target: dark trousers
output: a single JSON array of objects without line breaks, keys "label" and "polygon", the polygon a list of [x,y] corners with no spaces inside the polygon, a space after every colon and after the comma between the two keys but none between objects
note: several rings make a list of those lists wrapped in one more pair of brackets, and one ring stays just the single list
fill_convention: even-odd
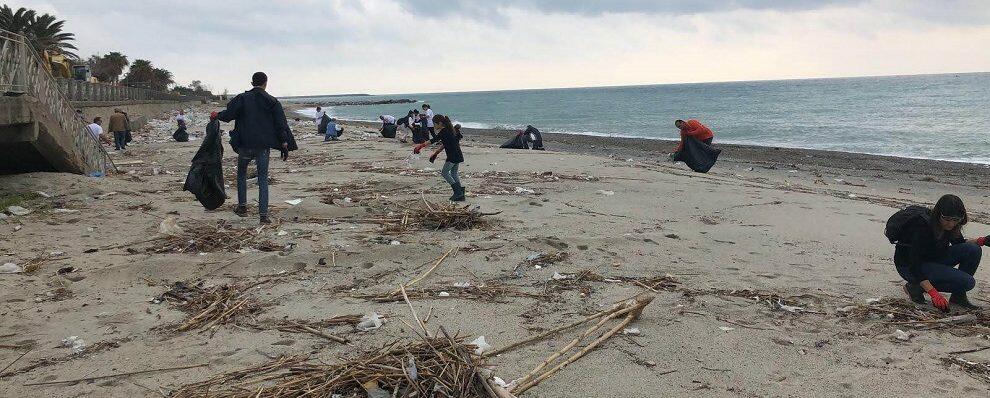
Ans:
[{"label": "dark trousers", "polygon": [[238,205],[242,206],[246,205],[247,187],[247,168],[253,160],[256,164],[257,170],[257,182],[259,190],[259,212],[260,216],[268,216],[269,197],[268,186],[268,173],[270,149],[259,149],[239,148],[237,171],[237,183]]},{"label": "dark trousers", "polygon": [[120,150],[125,149],[126,145],[126,137],[127,131],[120,131],[118,132],[113,132],[114,138],[115,149]]},{"label": "dark trousers", "polygon": [[[928,280],[939,292],[964,293],[972,289],[975,285],[974,275],[979,265],[982,254],[982,248],[973,243],[964,243],[951,246],[945,258],[935,262],[928,262],[920,264],[918,269],[924,279]],[[906,267],[896,267],[899,274],[907,281],[913,283],[921,282],[915,278]]]}]

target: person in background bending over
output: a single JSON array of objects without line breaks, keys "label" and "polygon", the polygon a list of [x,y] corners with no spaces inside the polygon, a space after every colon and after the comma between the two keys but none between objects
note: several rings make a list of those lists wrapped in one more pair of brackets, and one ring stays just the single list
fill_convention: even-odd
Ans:
[{"label": "person in background bending over", "polygon": [[[894,262],[897,272],[907,282],[903,288],[913,302],[925,304],[924,293],[928,292],[934,306],[944,311],[948,311],[950,302],[967,309],[980,309],[968,300],[967,292],[974,288],[976,281],[974,276],[981,260],[982,252],[981,246],[990,245],[990,237],[982,237],[966,240],[962,234],[962,228],[968,221],[967,211],[961,199],[954,195],[943,195],[931,210],[922,212],[908,220],[901,230],[894,255]],[[948,302],[939,292],[952,293]]]},{"label": "person in background bending over", "polygon": [[261,224],[270,224],[268,206],[269,202],[268,183],[268,172],[270,149],[277,149],[281,151],[281,157],[283,161],[287,160],[289,151],[297,149],[291,134],[282,105],[278,100],[266,92],[268,78],[264,72],[256,72],[252,77],[252,89],[236,96],[227,105],[225,110],[212,114],[211,118],[226,122],[235,121],[235,126],[231,134],[230,144],[238,154],[237,173],[237,184],[238,204],[234,211],[238,215],[243,217],[247,215],[246,199],[247,179],[247,168],[253,160],[256,164],[259,193],[259,215]]},{"label": "person in background bending over", "polygon": [[433,143],[441,142],[442,146],[430,157],[430,163],[434,162],[441,150],[445,152],[446,156],[446,160],[440,174],[451,187],[453,192],[450,201],[465,201],[465,191],[459,180],[458,173],[459,164],[464,162],[464,158],[459,143],[461,137],[455,129],[449,117],[442,115],[435,115],[433,119],[435,125],[439,126],[440,130],[436,137],[429,142],[420,144],[415,147],[414,153],[419,153],[421,149]]},{"label": "person in background bending over", "polygon": [[336,119],[330,117],[328,121],[327,120],[325,139],[324,137],[324,142],[329,141],[337,141],[339,140],[338,136],[338,132],[336,124]]},{"label": "person in background bending over", "polygon": [[102,117],[95,117],[92,123],[86,126],[90,135],[95,139],[101,142],[106,145],[109,145],[110,143],[106,136],[103,134],[102,121]]},{"label": "person in background bending over", "polygon": [[680,131],[680,137],[681,141],[675,150],[675,153],[680,151],[683,148],[684,140],[690,137],[698,140],[706,144],[711,145],[713,141],[714,135],[713,131],[695,119],[691,119],[687,121],[681,120],[676,120],[674,124]]},{"label": "person in background bending over", "polygon": [[186,128],[188,123],[188,121],[187,117],[184,112],[181,108],[178,112],[178,114],[175,119],[177,123],[177,127],[180,128]]}]

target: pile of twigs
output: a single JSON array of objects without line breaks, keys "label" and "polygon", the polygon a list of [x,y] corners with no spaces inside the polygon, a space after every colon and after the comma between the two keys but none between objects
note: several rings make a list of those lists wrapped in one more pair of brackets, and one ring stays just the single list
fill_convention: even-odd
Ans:
[{"label": "pile of twigs", "polygon": [[942,359],[943,364],[949,367],[955,366],[959,366],[962,370],[975,379],[990,383],[990,363],[984,362],[978,362],[970,361],[960,357],[947,357]]},{"label": "pile of twigs", "polygon": [[193,285],[183,282],[175,282],[172,287],[159,298],[160,301],[172,301],[182,310],[190,314],[189,318],[174,330],[181,332],[196,329],[211,329],[220,325],[231,323],[236,324],[247,323],[244,319],[260,312],[263,305],[247,294],[249,290],[269,281],[265,280],[246,285],[222,285],[205,288],[202,283]]},{"label": "pile of twigs", "polygon": [[348,339],[336,335],[330,334],[320,330],[335,326],[352,325],[357,325],[363,318],[359,315],[342,315],[319,321],[290,320],[285,319],[274,321],[269,321],[251,325],[254,328],[259,330],[274,329],[288,333],[296,333],[309,334],[344,344],[349,343]]},{"label": "pile of twigs", "polygon": [[451,337],[444,332],[442,336],[426,337],[411,343],[392,343],[379,350],[366,353],[357,358],[334,364],[327,365],[304,357],[284,357],[265,364],[216,376],[204,381],[183,386],[172,394],[172,398],[200,398],[321,397],[341,396],[346,397],[473,397],[498,398],[511,396],[490,382],[483,359],[473,353],[475,347],[464,343],[461,337]]},{"label": "pile of twigs", "polygon": [[555,252],[553,253],[541,253],[534,257],[527,259],[526,262],[529,265],[534,266],[538,265],[542,267],[548,266],[566,260],[570,255],[566,252]]},{"label": "pile of twigs", "polygon": [[974,311],[958,315],[947,315],[932,309],[922,307],[903,299],[887,298],[875,302],[848,306],[840,309],[839,315],[861,319],[882,319],[886,325],[906,325],[919,330],[938,330],[945,331],[958,336],[967,336],[990,333],[990,316],[983,312]]},{"label": "pile of twigs", "polygon": [[465,230],[487,228],[491,223],[486,217],[500,214],[500,212],[489,213],[480,211],[478,207],[469,205],[460,205],[452,203],[444,204],[435,204],[423,199],[423,206],[410,205],[402,214],[372,220],[381,224],[384,233],[399,233],[411,230],[441,230],[448,229]]},{"label": "pile of twigs", "polygon": [[249,228],[231,226],[227,221],[221,220],[217,221],[203,221],[184,223],[182,227],[182,233],[175,235],[165,235],[158,239],[158,243],[147,250],[156,253],[200,253],[223,252],[237,252],[243,249],[251,249],[268,252],[281,250],[282,248],[262,236],[262,232],[268,227]]}]

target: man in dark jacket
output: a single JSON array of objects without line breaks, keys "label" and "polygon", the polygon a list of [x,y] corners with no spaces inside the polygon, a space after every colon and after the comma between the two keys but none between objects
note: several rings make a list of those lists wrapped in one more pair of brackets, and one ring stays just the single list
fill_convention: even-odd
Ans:
[{"label": "man in dark jacket", "polygon": [[247,168],[252,161],[256,162],[257,172],[257,182],[259,189],[259,207],[260,223],[265,224],[271,223],[268,214],[268,170],[270,149],[280,149],[282,161],[287,159],[289,151],[297,149],[281,105],[278,100],[266,92],[268,76],[262,72],[256,72],[252,77],[252,89],[238,95],[229,102],[226,109],[216,114],[216,118],[224,122],[235,121],[235,126],[231,134],[230,144],[238,154],[237,179],[238,204],[234,212],[242,217],[247,215],[246,200]]}]

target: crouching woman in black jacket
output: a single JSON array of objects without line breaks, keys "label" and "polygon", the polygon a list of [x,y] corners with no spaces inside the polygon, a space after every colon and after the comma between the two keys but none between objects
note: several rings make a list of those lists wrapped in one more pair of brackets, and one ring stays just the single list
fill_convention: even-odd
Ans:
[{"label": "crouching woman in black jacket", "polygon": [[[980,308],[968,301],[967,292],[974,288],[976,282],[974,276],[981,260],[982,252],[981,247],[988,243],[988,236],[967,240],[962,235],[962,228],[968,221],[966,209],[961,199],[954,195],[943,195],[928,214],[914,218],[904,225],[901,235],[905,238],[898,242],[895,250],[894,261],[898,273],[906,282],[904,289],[914,303],[925,304],[924,293],[928,292],[934,306],[944,311],[948,311],[950,302],[968,309]],[[949,292],[951,296],[948,302],[939,292]]]}]

